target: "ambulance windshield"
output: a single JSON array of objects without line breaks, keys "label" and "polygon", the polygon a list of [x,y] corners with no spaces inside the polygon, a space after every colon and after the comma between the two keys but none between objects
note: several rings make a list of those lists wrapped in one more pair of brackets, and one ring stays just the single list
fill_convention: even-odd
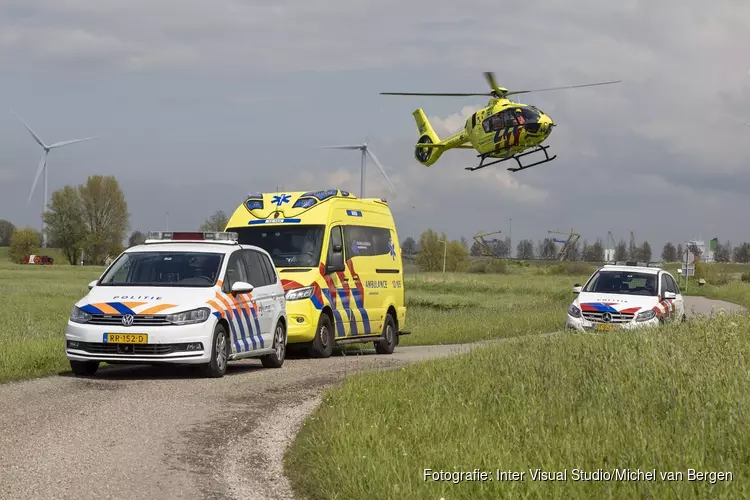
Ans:
[{"label": "ambulance windshield", "polygon": [[271,256],[276,267],[282,268],[295,267],[319,267],[325,225],[295,225],[285,226],[266,226],[231,228],[227,230],[238,233],[239,243],[257,246],[267,251]]}]

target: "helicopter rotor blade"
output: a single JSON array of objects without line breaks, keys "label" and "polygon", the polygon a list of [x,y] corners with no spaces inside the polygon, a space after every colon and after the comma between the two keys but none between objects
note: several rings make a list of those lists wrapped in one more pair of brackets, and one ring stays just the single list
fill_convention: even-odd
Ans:
[{"label": "helicopter rotor blade", "polygon": [[462,96],[460,97],[469,96],[492,96],[491,93],[431,93],[421,93],[399,92],[381,92],[380,95],[391,95],[414,96]]},{"label": "helicopter rotor blade", "polygon": [[493,91],[500,91],[500,88],[495,78],[494,72],[485,72],[484,74],[490,86]]},{"label": "helicopter rotor blade", "polygon": [[529,90],[509,91],[505,93],[506,96],[511,95],[521,94],[535,92],[539,92],[569,89],[587,87],[619,83],[622,81],[618,80],[616,81],[612,81],[602,82],[587,84],[567,86],[539,89]]}]

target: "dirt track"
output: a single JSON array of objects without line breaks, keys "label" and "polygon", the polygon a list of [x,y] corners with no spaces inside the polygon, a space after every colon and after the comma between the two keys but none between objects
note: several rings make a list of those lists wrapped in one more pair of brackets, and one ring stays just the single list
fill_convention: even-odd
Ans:
[{"label": "dirt track", "polygon": [[[281,370],[265,370],[254,360],[231,364],[226,378],[215,380],[195,378],[192,370],[177,368],[117,367],[101,371],[95,379],[80,379],[65,375],[0,386],[0,498],[68,499],[134,499],[141,498],[180,499],[241,499],[292,498],[288,483],[283,479],[282,458],[286,446],[305,417],[315,407],[323,390],[353,373],[367,369],[394,367],[404,363],[451,355],[471,349],[474,345],[399,347],[392,356],[367,355],[339,356],[321,360],[290,358]],[[724,302],[686,296],[687,314],[710,314],[713,306],[739,312],[745,308]]]}]

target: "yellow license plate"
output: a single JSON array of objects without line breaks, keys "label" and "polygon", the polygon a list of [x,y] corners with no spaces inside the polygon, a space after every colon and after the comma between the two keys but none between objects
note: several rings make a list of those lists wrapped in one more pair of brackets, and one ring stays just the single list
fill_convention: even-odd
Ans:
[{"label": "yellow license plate", "polygon": [[598,323],[596,324],[595,325],[595,330],[604,331],[610,331],[614,329],[615,327],[614,325],[608,324]]},{"label": "yellow license plate", "polygon": [[111,343],[134,344],[148,344],[148,334],[125,334],[109,333],[105,333],[103,339],[103,343]]}]

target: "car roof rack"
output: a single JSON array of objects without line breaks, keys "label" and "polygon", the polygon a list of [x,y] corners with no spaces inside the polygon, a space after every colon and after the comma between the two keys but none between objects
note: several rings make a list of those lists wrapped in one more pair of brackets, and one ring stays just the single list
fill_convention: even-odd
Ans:
[{"label": "car roof rack", "polygon": [[238,233],[234,232],[204,231],[187,232],[181,231],[150,231],[144,244],[171,243],[215,243],[235,245],[239,244],[238,241]]}]

